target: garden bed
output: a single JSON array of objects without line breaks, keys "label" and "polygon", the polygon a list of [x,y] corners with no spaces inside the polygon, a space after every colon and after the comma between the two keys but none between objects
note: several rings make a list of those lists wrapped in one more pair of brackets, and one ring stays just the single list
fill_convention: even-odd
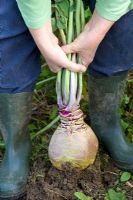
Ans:
[{"label": "garden bed", "polygon": [[105,195],[109,188],[113,188],[118,191],[125,191],[127,199],[132,200],[133,198],[133,179],[125,182],[120,182],[120,177],[121,171],[117,168],[115,166],[112,161],[104,151],[100,149],[100,152],[94,164],[90,167],[83,171],[73,171],[72,169],[66,170],[64,172],[57,170],[53,167],[51,165],[48,161],[45,162],[43,158],[40,157],[34,164],[31,168],[31,170],[27,187],[28,193],[26,199],[27,200],[75,200],[77,199],[74,195],[75,192],[81,191],[88,196],[93,197],[94,200],[101,200],[105,199]]}]

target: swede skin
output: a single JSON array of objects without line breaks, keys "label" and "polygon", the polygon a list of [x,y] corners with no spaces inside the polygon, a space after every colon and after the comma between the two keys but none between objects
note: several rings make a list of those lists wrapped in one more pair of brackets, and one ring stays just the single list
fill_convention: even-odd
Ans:
[{"label": "swede skin", "polygon": [[56,130],[51,139],[49,147],[49,156],[50,160],[55,167],[60,170],[63,170],[65,165],[69,164],[72,168],[76,168],[80,170],[82,170],[86,168],[90,165],[94,163],[96,156],[98,148],[98,141],[94,133],[90,127],[85,123],[83,119],[83,115],[82,111],[79,109],[75,111],[74,111],[66,116],[64,116],[60,112],[61,119],[61,123]]}]

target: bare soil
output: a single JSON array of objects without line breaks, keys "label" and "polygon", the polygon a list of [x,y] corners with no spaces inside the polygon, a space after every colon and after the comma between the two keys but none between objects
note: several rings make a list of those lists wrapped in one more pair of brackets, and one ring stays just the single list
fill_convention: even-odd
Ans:
[{"label": "bare soil", "polygon": [[39,158],[34,164],[31,168],[31,170],[27,187],[27,197],[22,198],[28,200],[76,200],[74,193],[81,190],[85,194],[94,198],[94,200],[103,200],[108,189],[114,187],[116,185],[126,191],[126,195],[129,200],[133,200],[133,180],[123,183],[118,182],[120,175],[120,169],[116,168],[112,161],[106,153],[101,149],[100,152],[97,156],[95,163],[84,171],[76,171],[72,169],[67,170],[68,166],[66,168],[64,172],[58,170],[51,166],[49,161],[45,162],[44,159]]}]

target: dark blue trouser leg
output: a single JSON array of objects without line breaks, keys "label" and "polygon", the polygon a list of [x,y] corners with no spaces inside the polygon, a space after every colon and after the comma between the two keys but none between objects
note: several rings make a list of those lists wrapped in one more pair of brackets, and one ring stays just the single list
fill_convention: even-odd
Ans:
[{"label": "dark blue trouser leg", "polygon": [[1,51],[0,58],[0,93],[12,93],[25,92],[29,92],[33,91],[35,84],[40,72],[40,54],[28,31],[26,31],[23,33],[15,36],[9,37],[11,38],[0,39],[0,53]]},{"label": "dark blue trouser leg", "polygon": [[20,86],[12,88],[0,88],[0,94],[13,94],[25,92],[33,92],[35,88],[36,81],[33,82],[29,85],[24,86],[26,87]]},{"label": "dark blue trouser leg", "polygon": [[133,28],[132,24],[133,14],[133,10],[132,10],[116,22],[107,34],[104,39],[99,46],[95,56],[94,60],[89,67],[89,70],[94,72],[100,73],[106,76],[111,76],[122,72],[129,71],[133,66]]},{"label": "dark blue trouser leg", "polygon": [[32,37],[29,32],[27,27],[26,26],[18,8],[16,0],[1,0],[0,3],[0,93],[12,93],[29,92],[33,91],[34,86],[40,72],[39,54],[40,54],[34,42]]},{"label": "dark blue trouser leg", "polygon": [[89,7],[92,13],[94,11],[95,7],[96,0],[89,0]]}]

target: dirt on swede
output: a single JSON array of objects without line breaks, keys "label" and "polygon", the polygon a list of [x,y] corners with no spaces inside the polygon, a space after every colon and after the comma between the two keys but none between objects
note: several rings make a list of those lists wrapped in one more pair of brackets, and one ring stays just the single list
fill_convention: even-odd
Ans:
[{"label": "dirt on swede", "polygon": [[[88,196],[92,196],[94,200],[103,200],[106,192],[109,188],[114,186],[115,182],[118,180],[120,171],[114,165],[111,160],[106,153],[100,150],[100,152],[97,156],[95,163],[84,171],[77,171],[72,169],[68,166],[66,167],[64,172],[56,169],[51,165],[49,161],[45,162],[44,163],[44,159],[39,158],[34,164],[31,168],[31,170],[27,187],[27,192],[28,190],[27,196],[23,199],[30,200],[74,200],[78,199],[74,196],[74,192],[81,191]],[[127,194],[129,200],[133,200],[133,188],[131,188],[132,182],[131,185],[124,185],[124,190],[128,191]]]}]

